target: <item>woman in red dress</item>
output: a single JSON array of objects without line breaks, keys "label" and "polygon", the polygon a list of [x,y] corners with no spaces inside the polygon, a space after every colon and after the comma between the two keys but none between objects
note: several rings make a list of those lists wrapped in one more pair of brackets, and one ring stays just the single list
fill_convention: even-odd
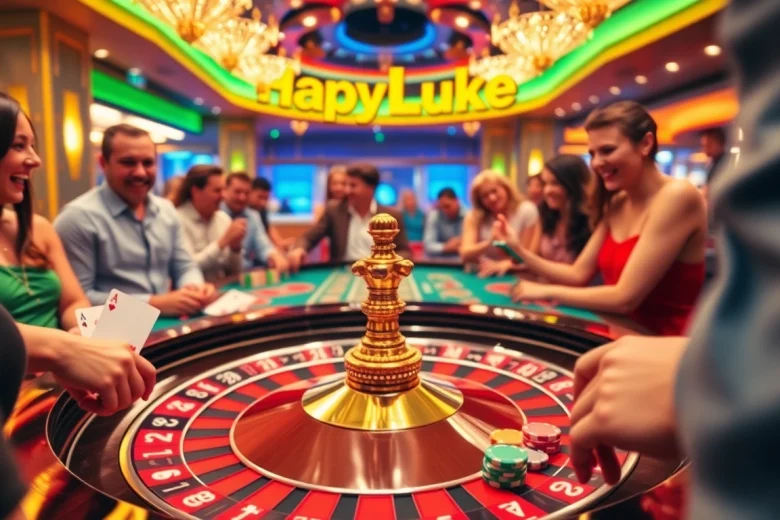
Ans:
[{"label": "woman in red dress", "polygon": [[[707,237],[706,211],[702,196],[691,183],[663,175],[657,168],[654,160],[658,148],[655,121],[643,107],[635,102],[623,101],[595,110],[586,120],[592,169],[597,174],[593,208],[594,232],[582,252],[571,265],[547,261],[522,247],[508,226],[499,220],[494,227],[494,238],[507,240],[525,261],[530,270],[551,282],[547,285],[523,280],[513,289],[514,300],[548,300],[592,310],[625,314],[658,335],[679,335],[684,333],[691,312],[703,286],[705,274],[705,245]],[[601,273],[605,285],[586,287],[597,272]]]}]

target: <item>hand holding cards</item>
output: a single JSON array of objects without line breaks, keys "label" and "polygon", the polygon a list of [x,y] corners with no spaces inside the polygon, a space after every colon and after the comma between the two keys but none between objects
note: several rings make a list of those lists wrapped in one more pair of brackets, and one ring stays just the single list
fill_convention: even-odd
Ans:
[{"label": "hand holding cards", "polygon": [[96,338],[109,339],[125,341],[131,345],[136,353],[140,352],[149,336],[156,321],[160,314],[160,310],[141,300],[114,289],[104,305],[76,310],[76,314],[82,336]]}]

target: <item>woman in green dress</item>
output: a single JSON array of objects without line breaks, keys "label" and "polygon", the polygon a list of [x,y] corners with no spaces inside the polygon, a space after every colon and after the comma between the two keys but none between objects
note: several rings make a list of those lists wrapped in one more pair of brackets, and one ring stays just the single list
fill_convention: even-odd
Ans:
[{"label": "woman in green dress", "polygon": [[77,326],[75,309],[90,305],[67,259],[62,244],[51,223],[43,217],[34,214],[31,180],[32,173],[41,163],[35,149],[35,135],[30,121],[16,100],[0,92],[0,305],[4,306],[18,323],[69,330]]}]

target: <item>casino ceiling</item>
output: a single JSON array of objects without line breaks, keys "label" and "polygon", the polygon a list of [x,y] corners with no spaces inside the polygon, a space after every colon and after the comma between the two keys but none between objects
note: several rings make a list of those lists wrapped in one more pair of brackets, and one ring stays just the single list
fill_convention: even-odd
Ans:
[{"label": "casino ceiling", "polygon": [[[192,0],[1,0],[0,9],[37,8],[42,7],[89,33],[91,50],[107,50],[93,61],[93,84],[97,88],[105,78],[125,76],[128,70],[142,70],[148,90],[205,114],[211,112],[229,116],[264,115],[271,120],[278,118],[347,124],[429,125],[522,115],[576,120],[586,108],[603,100],[625,97],[649,103],[657,99],[678,96],[687,90],[721,84],[726,77],[724,56],[704,52],[715,41],[717,17],[727,0],[523,0],[519,2],[475,0],[234,0],[225,3],[239,7],[233,12],[196,14],[193,24],[171,14],[168,7],[189,4]],[[589,3],[609,4],[613,11],[599,12],[570,8]]]}]

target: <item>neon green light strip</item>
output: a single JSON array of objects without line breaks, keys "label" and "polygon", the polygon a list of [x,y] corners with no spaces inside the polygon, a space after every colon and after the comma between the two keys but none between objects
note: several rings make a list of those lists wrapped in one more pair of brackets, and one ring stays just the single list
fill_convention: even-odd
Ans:
[{"label": "neon green light strip", "polygon": [[179,105],[134,87],[118,79],[97,70],[92,70],[91,76],[93,97],[97,100],[105,102],[152,119],[192,133],[201,133],[203,129],[202,116],[196,111]]},{"label": "neon green light strip", "polygon": [[[619,10],[597,28],[589,41],[557,62],[544,74],[525,83],[518,90],[517,103],[527,102],[544,96],[553,91],[606,50],[636,35],[649,30],[654,26],[697,5],[713,0],[635,0]],[[108,0],[107,4],[99,0],[79,0],[99,11],[119,9],[133,16],[147,30],[159,33],[171,44],[180,55],[188,59],[231,93],[250,100],[256,99],[254,87],[231,74],[205,54],[183,41],[172,28],[160,21],[132,0]],[[386,99],[379,111],[379,116],[386,116],[390,112]],[[271,97],[271,104],[276,105],[279,98],[274,91]],[[354,113],[360,113],[362,107],[358,107]],[[419,98],[408,97],[413,102]]]}]

